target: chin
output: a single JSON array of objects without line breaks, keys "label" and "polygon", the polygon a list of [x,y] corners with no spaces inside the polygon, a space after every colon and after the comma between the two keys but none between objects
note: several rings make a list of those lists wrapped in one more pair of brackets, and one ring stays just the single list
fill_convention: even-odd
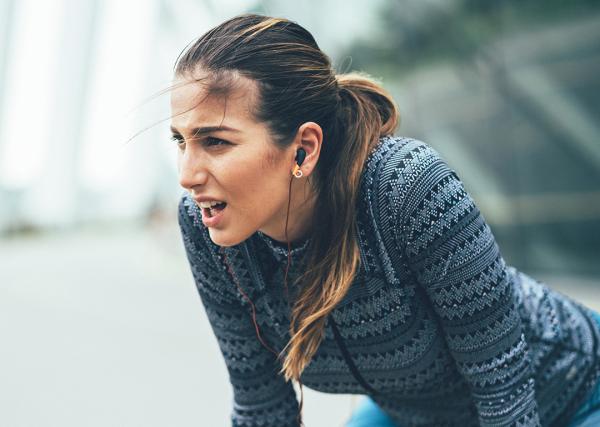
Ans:
[{"label": "chin", "polygon": [[246,240],[250,236],[242,236],[238,235],[238,236],[233,235],[233,236],[226,232],[220,230],[216,230],[212,228],[209,228],[209,235],[212,241],[217,245],[223,247],[229,247],[234,246]]}]

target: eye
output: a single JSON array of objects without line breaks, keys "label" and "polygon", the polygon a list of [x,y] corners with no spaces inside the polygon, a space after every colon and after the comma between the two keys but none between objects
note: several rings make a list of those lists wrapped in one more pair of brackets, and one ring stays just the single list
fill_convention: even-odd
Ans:
[{"label": "eye", "polygon": [[205,145],[212,146],[228,145],[230,144],[226,141],[218,138],[212,137],[208,137],[204,140]]},{"label": "eye", "polygon": [[185,143],[184,139],[179,135],[173,134],[170,139],[175,142],[181,149]]}]

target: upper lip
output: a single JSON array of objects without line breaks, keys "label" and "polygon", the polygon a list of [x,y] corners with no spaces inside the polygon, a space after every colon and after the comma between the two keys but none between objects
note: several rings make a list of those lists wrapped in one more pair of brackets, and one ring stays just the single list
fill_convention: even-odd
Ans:
[{"label": "upper lip", "polygon": [[193,198],[198,203],[208,201],[219,201],[224,202],[224,201],[218,198],[206,196],[197,196]]}]

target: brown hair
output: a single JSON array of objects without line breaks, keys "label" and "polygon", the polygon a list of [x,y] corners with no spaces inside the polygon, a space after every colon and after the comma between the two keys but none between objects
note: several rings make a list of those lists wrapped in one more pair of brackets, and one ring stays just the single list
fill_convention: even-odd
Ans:
[{"label": "brown hair", "polygon": [[300,375],[315,353],[323,337],[326,317],[347,293],[359,265],[359,249],[354,233],[356,222],[355,208],[363,164],[381,136],[393,134],[399,120],[398,111],[390,95],[365,74],[355,73],[336,75],[327,56],[320,49],[310,33],[293,21],[251,14],[231,18],[209,31],[185,49],[176,62],[175,73],[179,76],[192,76],[198,68],[212,76],[210,90],[226,93],[235,79],[227,78],[237,73],[258,82],[259,93],[254,116],[269,127],[275,144],[282,148],[291,144],[300,125],[308,121],[318,123],[323,131],[323,141],[319,159],[314,172],[317,196],[315,212],[319,212],[319,220],[313,222],[313,229],[306,255],[306,270],[296,283],[301,283],[292,309],[288,350],[282,369],[286,379],[300,380]]}]

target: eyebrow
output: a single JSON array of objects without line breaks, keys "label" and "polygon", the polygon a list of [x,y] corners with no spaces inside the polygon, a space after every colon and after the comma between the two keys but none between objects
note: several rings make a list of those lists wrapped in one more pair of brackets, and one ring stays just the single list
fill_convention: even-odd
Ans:
[{"label": "eyebrow", "polygon": [[[240,132],[240,130],[228,127],[229,126],[208,126],[204,127],[200,127],[191,129],[191,132],[194,137],[199,136],[213,132],[222,131]],[[172,133],[179,134],[180,132],[174,127],[170,125],[170,129]]]}]

